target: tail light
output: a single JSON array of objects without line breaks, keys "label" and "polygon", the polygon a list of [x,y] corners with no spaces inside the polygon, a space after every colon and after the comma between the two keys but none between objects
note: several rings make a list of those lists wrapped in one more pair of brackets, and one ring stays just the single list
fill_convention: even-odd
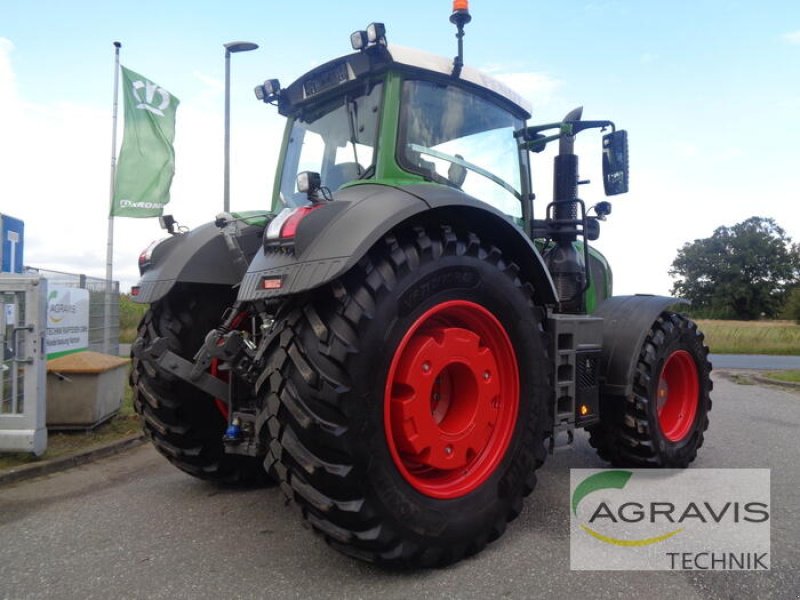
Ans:
[{"label": "tail light", "polygon": [[164,240],[154,240],[148,247],[143,250],[139,256],[138,263],[140,275],[143,275],[152,265],[152,256],[154,249]]},{"label": "tail light", "polygon": [[325,205],[322,204],[313,204],[294,208],[284,208],[270,223],[265,234],[265,244],[293,240],[296,234],[297,228],[301,221],[309,214],[315,210]]}]

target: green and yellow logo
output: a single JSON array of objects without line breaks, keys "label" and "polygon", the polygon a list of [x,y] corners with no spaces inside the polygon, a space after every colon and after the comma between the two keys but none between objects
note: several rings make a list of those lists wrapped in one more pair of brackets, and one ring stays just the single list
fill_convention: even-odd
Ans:
[{"label": "green and yellow logo", "polygon": [[[582,500],[591,494],[603,490],[612,489],[623,490],[633,475],[631,471],[617,470],[612,471],[605,471],[591,475],[582,481],[575,489],[572,495],[571,504],[573,514],[577,517],[578,507]],[[603,534],[583,523],[579,527],[589,535],[602,542],[623,547],[639,547],[655,544],[671,538],[684,530],[682,527],[660,535],[638,539],[623,539]],[[609,519],[615,523],[619,520],[632,522],[642,516],[640,512],[636,512],[627,518],[621,511],[616,518],[607,503],[601,502],[595,509],[589,519],[590,524],[601,518]]]}]

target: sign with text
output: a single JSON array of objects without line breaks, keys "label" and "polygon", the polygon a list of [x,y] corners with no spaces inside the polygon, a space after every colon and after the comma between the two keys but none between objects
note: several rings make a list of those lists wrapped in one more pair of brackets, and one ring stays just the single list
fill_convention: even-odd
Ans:
[{"label": "sign with text", "polygon": [[689,469],[683,470],[619,469],[613,470],[571,469],[570,493],[570,541],[571,569],[580,570],[770,570],[770,537],[771,515],[769,469]]},{"label": "sign with text", "polygon": [[80,351],[87,350],[89,345],[89,310],[90,292],[85,289],[68,287],[50,286],[48,296],[46,344],[46,354],[49,359]]},{"label": "sign with text", "polygon": [[5,215],[0,215],[0,264],[1,262],[0,270],[5,273],[15,273],[19,274],[23,272],[24,232],[24,222],[18,219]]}]

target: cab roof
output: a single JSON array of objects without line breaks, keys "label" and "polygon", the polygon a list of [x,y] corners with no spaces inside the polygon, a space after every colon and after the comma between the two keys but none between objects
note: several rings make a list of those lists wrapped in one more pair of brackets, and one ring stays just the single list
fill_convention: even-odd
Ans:
[{"label": "cab roof", "polygon": [[[394,62],[400,64],[450,77],[453,70],[453,60],[437,55],[416,49],[392,44],[387,48]],[[463,66],[459,78],[501,96],[513,104],[526,114],[524,118],[529,118],[531,114],[531,104],[516,92],[498,80],[478,70],[468,66]]]},{"label": "cab roof", "polygon": [[458,78],[452,76],[453,60],[419,50],[392,44],[372,46],[362,51],[340,57],[315,68],[302,76],[283,91],[279,107],[282,114],[291,114],[313,99],[336,95],[340,87],[396,67],[411,73],[417,72],[428,75],[433,79],[457,81],[479,89],[500,100],[512,112],[522,119],[530,118],[531,106],[524,98],[500,81],[473,68],[464,65]]}]

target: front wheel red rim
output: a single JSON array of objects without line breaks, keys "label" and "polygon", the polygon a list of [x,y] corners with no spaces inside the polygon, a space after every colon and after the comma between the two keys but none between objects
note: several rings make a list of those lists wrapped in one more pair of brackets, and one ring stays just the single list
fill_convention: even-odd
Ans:
[{"label": "front wheel red rim", "polygon": [[495,472],[505,455],[513,436],[519,409],[519,375],[514,347],[504,327],[492,313],[479,304],[462,300],[443,302],[430,308],[413,323],[398,345],[389,368],[384,395],[384,422],[387,441],[395,465],[409,484],[421,493],[434,498],[449,499],[460,497],[476,490]]},{"label": "front wheel red rim", "polygon": [[678,350],[669,355],[663,366],[659,379],[657,391],[657,407],[659,424],[665,438],[671,442],[679,442],[687,437],[692,430],[698,408],[699,394],[699,378],[696,364],[691,354],[684,350]]}]

